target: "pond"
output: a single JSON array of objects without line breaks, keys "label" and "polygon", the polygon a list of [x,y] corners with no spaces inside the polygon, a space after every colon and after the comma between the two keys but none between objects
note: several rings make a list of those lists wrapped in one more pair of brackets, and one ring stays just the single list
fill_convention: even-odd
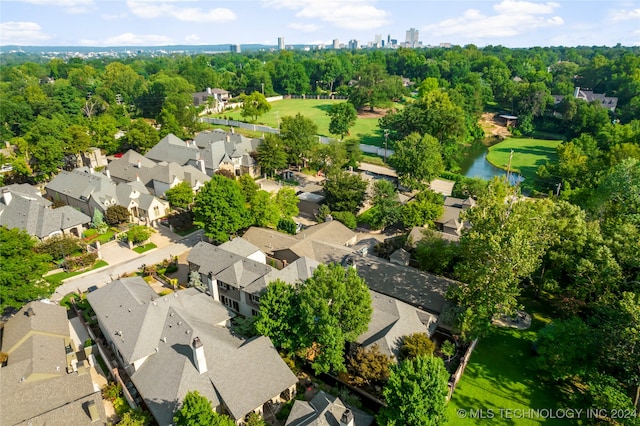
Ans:
[{"label": "pond", "polygon": [[[496,176],[506,176],[506,171],[496,167],[489,163],[486,159],[489,146],[482,143],[477,143],[468,149],[464,160],[460,162],[460,169],[459,173],[467,177],[473,178],[475,177],[490,180]],[[524,181],[524,177],[516,173],[511,172],[510,182],[512,185]]]}]

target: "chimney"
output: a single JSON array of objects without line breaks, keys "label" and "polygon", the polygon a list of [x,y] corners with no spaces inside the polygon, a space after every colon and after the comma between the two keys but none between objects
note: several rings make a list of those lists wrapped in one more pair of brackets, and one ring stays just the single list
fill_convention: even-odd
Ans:
[{"label": "chimney", "polygon": [[353,412],[349,409],[346,409],[342,415],[340,421],[340,426],[354,426],[354,416]]},{"label": "chimney", "polygon": [[226,137],[226,142],[230,142],[231,140],[230,135],[227,134]]},{"label": "chimney", "polygon": [[28,317],[31,317],[35,316],[35,312],[33,311],[32,307],[30,307],[25,311],[25,315]]},{"label": "chimney", "polygon": [[136,181],[140,182],[139,174],[136,174]]},{"label": "chimney", "polygon": [[108,178],[111,179],[111,177],[109,169],[107,169],[109,168],[105,169],[105,173]]},{"label": "chimney", "polygon": [[201,172],[204,174],[206,174],[205,163],[203,159],[202,159],[197,160],[197,161],[200,167]]},{"label": "chimney", "polygon": [[574,93],[574,98],[578,98],[579,92],[580,92],[580,88],[578,85],[576,88],[575,86]]},{"label": "chimney", "polygon": [[5,205],[9,205],[11,202],[12,198],[12,194],[9,189],[5,188],[2,191],[2,195],[3,201]]},{"label": "chimney", "polygon": [[141,167],[141,160],[138,160],[137,163],[137,168],[140,169]]},{"label": "chimney", "polygon": [[207,87],[206,91],[210,96],[212,93],[212,91],[210,87]]},{"label": "chimney", "polygon": [[199,338],[200,337],[194,337],[192,344],[192,348],[194,357],[194,361],[198,370],[199,374],[207,373],[207,367],[205,355],[203,346]]},{"label": "chimney", "polygon": [[235,132],[234,133],[234,128],[232,127],[231,126],[230,131],[233,135]]}]

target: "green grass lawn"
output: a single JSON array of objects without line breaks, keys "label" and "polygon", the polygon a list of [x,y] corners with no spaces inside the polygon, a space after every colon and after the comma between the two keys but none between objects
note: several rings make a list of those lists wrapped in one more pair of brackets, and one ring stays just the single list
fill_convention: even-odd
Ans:
[{"label": "green grass lawn", "polygon": [[63,280],[86,272],[106,266],[108,266],[107,262],[103,260],[100,260],[95,263],[93,267],[89,269],[71,272],[62,272],[55,274],[50,275],[45,277],[45,280],[55,285],[61,284]]},{"label": "green grass lawn", "polygon": [[530,181],[535,180],[537,169],[548,162],[556,162],[557,158],[556,147],[562,142],[559,140],[552,140],[521,138],[507,138],[502,142],[490,147],[487,156],[487,161],[499,168],[506,170],[509,162],[509,158],[512,150],[514,151],[511,163],[511,170],[519,173]]},{"label": "green grass lawn", "polygon": [[[256,124],[264,124],[274,128],[278,126],[279,120],[286,116],[293,116],[299,113],[315,122],[318,126],[318,134],[325,136],[336,136],[330,134],[328,129],[330,120],[327,112],[331,105],[340,102],[345,102],[344,100],[312,99],[286,99],[279,101],[271,102],[271,110],[267,113],[259,117]],[[361,143],[370,145],[383,146],[384,142],[384,137],[383,133],[378,126],[378,117],[372,118],[358,118],[354,127],[350,129],[351,131],[350,137],[355,137],[360,139]],[[232,119],[243,121],[248,121],[240,115],[242,110],[238,109],[233,111],[225,111],[224,113],[213,116],[219,118],[225,116]]]},{"label": "green grass lawn", "polygon": [[153,243],[151,242],[144,245],[138,246],[133,248],[133,252],[134,251],[138,253],[141,254],[145,252],[153,249],[158,247]]},{"label": "green grass lawn", "polygon": [[[492,327],[489,335],[480,340],[448,406],[448,425],[490,424],[505,425],[573,424],[567,419],[557,419],[514,418],[507,415],[501,416],[500,409],[558,409],[556,392],[548,387],[538,379],[536,372],[532,367],[533,356],[531,352],[531,344],[536,338],[536,332],[550,321],[545,312],[545,308],[540,302],[530,301],[525,303],[527,312],[534,314],[531,329],[522,331],[511,328]],[[494,418],[485,420],[462,418],[456,413],[461,409],[468,415],[470,409],[477,410],[493,410]]]}]

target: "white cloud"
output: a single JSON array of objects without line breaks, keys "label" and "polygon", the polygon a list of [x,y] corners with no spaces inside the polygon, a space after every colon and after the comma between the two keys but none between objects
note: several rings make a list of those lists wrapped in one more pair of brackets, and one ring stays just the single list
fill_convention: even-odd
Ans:
[{"label": "white cloud", "polygon": [[640,8],[629,10],[621,9],[623,10],[616,10],[611,13],[611,20],[616,21],[623,21],[633,19],[640,19]]},{"label": "white cloud", "polygon": [[264,4],[268,7],[279,9],[288,9],[296,11],[295,17],[322,21],[336,26],[336,27],[355,30],[363,30],[379,28],[389,23],[390,13],[374,6],[374,1],[370,0],[355,0],[347,1],[327,0],[323,1],[313,0],[267,0]]},{"label": "white cloud", "polygon": [[192,34],[185,37],[185,41],[190,42],[196,42],[200,40],[200,38],[199,36],[195,34]]},{"label": "white cloud", "polygon": [[51,36],[43,33],[40,25],[34,22],[21,22],[9,21],[11,22],[0,23],[0,45],[29,45],[51,39]]},{"label": "white cloud", "polygon": [[86,46],[148,46],[169,45],[174,44],[173,40],[165,36],[161,35],[147,34],[148,35],[140,34],[136,34],[128,32],[115,36],[100,40],[95,40],[85,39],[80,41],[80,44]]},{"label": "white cloud", "polygon": [[511,37],[529,32],[540,28],[561,26],[565,21],[559,16],[546,17],[538,15],[551,15],[560,4],[554,2],[540,3],[535,3],[523,1],[504,0],[493,7],[497,14],[488,16],[475,9],[468,9],[461,17],[448,19],[438,23],[425,26],[421,30],[437,36],[460,36],[472,39],[485,38]]},{"label": "white cloud", "polygon": [[174,4],[179,2],[169,1],[150,1],[128,0],[127,4],[132,13],[143,18],[148,18],[171,17],[185,22],[212,23],[222,23],[236,20],[236,14],[231,10],[227,8],[216,8],[205,10],[193,7],[179,7]]},{"label": "white cloud", "polygon": [[299,31],[309,33],[317,31],[321,27],[318,25],[310,23],[309,24],[297,23],[291,23],[287,26],[290,28]]},{"label": "white cloud", "polygon": [[128,16],[127,13],[126,13],[122,12],[124,13],[114,14],[104,14],[100,16],[105,20],[118,20],[126,18]]}]

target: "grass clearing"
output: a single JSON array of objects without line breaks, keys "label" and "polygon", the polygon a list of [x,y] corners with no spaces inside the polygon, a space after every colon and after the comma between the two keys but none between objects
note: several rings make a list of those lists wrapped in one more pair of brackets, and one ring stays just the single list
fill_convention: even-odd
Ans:
[{"label": "grass clearing", "polygon": [[[325,136],[336,136],[330,134],[328,129],[330,121],[327,111],[334,103],[347,102],[344,100],[314,99],[284,99],[271,103],[271,110],[267,113],[259,117],[256,124],[264,124],[276,128],[284,116],[294,116],[299,113],[315,122],[318,127],[318,134]],[[370,145],[383,146],[384,142],[384,136],[382,131],[378,125],[378,117],[370,118],[358,118],[348,137],[354,137],[360,139],[361,143]],[[238,109],[214,115],[214,117],[219,118],[225,117],[236,120],[245,121],[246,119],[241,116],[241,110]]]},{"label": "grass clearing", "polygon": [[[532,364],[534,357],[531,352],[531,344],[536,338],[536,332],[550,321],[546,307],[541,302],[530,300],[525,302],[525,310],[532,315],[532,327],[526,331],[509,328],[493,327],[487,336],[480,340],[448,406],[449,425],[493,424],[502,425],[564,425],[573,423],[566,419],[525,418],[515,418],[512,413],[511,418],[506,414],[502,416],[500,410],[558,409],[559,407],[556,393],[539,380]],[[477,410],[483,409],[486,417],[487,410],[492,410],[495,417],[483,421],[478,419],[463,418],[456,413],[460,410],[468,415],[470,409]]]},{"label": "grass clearing", "polygon": [[140,246],[134,247],[133,250],[134,251],[140,254],[141,254],[150,250],[157,248],[157,245],[151,242]]},{"label": "grass clearing", "polygon": [[557,156],[556,147],[562,142],[559,140],[551,140],[524,138],[507,138],[502,142],[490,147],[487,156],[487,161],[493,165],[507,171],[511,150],[513,150],[513,156],[511,162],[511,170],[519,173],[530,181],[536,180],[536,172],[538,168],[548,162],[552,163],[557,161]]}]

